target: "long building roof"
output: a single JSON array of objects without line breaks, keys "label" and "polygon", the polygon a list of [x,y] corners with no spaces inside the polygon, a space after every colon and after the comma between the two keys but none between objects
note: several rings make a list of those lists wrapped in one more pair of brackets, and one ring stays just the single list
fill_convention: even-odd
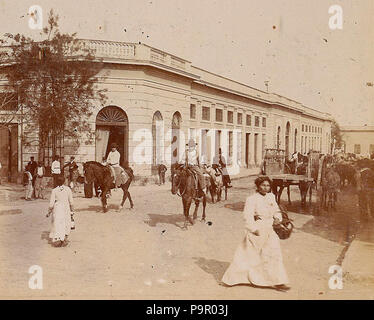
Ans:
[{"label": "long building roof", "polygon": [[[101,40],[81,39],[85,48],[91,48],[95,53],[95,57],[108,63],[144,65],[150,65],[160,69],[190,78],[193,82],[257,101],[273,106],[280,106],[302,114],[308,116],[324,120],[331,121],[333,117],[328,113],[322,112],[306,106],[301,103],[275,93],[269,93],[211,72],[192,65],[190,61],[142,43],[131,43]],[[3,49],[11,49],[8,47],[3,47]]]}]

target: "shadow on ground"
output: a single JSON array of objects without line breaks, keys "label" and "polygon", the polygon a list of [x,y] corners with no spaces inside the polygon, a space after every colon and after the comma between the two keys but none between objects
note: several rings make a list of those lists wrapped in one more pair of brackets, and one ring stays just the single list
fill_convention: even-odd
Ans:
[{"label": "shadow on ground", "polygon": [[156,224],[168,224],[173,225],[179,228],[182,228],[182,224],[184,223],[185,219],[183,215],[181,214],[148,214],[149,220],[144,220],[144,223],[148,224],[149,226],[154,227],[158,225]]},{"label": "shadow on ground", "polygon": [[43,240],[47,240],[48,244],[52,245],[52,241],[49,237],[50,232],[48,231],[43,231],[41,234],[41,239]]},{"label": "shadow on ground", "polygon": [[199,266],[202,270],[209,274],[213,276],[217,283],[222,284],[221,280],[230,263],[228,262],[219,261],[214,259],[208,259],[201,257],[193,257],[195,264]]},{"label": "shadow on ground", "polygon": [[8,215],[21,214],[22,212],[22,210],[20,209],[12,209],[8,210],[1,210],[0,212],[0,216],[4,215]]},{"label": "shadow on ground", "polygon": [[[75,212],[84,212],[86,211],[103,212],[103,209],[101,205],[97,205],[99,206],[90,206],[85,208],[75,209]],[[109,211],[114,211],[118,210],[119,206],[114,204],[110,204],[109,206],[108,204],[108,211],[107,213],[111,212]]]}]

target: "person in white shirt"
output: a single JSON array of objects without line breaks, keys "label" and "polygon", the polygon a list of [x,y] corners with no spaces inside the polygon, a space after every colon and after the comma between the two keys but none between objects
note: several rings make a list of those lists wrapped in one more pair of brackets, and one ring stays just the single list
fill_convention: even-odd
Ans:
[{"label": "person in white shirt", "polygon": [[29,165],[28,164],[25,168],[24,177],[24,186],[26,187],[25,192],[25,200],[30,201],[32,200],[33,188],[32,182],[33,180],[32,174],[31,174]]},{"label": "person in white shirt", "polygon": [[106,161],[107,166],[111,169],[115,182],[115,186],[117,187],[126,182],[126,179],[127,175],[125,171],[125,169],[120,166],[120,158],[121,156],[117,149],[118,149],[118,145],[114,142],[111,146],[111,150],[108,155]]},{"label": "person in white shirt", "polygon": [[54,188],[57,187],[57,178],[61,173],[61,165],[59,161],[59,157],[57,156],[55,156],[51,166],[51,171],[53,179],[54,187]]},{"label": "person in white shirt", "polygon": [[43,191],[45,187],[44,178],[45,173],[45,169],[41,161],[40,163],[39,161],[38,166],[35,170],[34,175],[33,175],[35,179],[34,187],[35,191],[35,198],[38,199],[44,199],[44,196]]},{"label": "person in white shirt", "polygon": [[196,189],[201,196],[201,197],[205,194],[204,190],[206,189],[205,178],[202,169],[200,168],[199,157],[198,153],[196,149],[196,144],[194,140],[195,139],[190,139],[187,145],[185,145],[189,147],[188,148],[184,153],[181,161],[183,165],[184,163],[195,175],[196,173],[198,184],[197,182]]}]

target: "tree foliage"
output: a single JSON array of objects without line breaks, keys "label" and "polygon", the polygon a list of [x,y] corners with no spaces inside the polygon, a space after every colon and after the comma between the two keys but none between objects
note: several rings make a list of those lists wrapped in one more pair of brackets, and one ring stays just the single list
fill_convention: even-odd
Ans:
[{"label": "tree foliage", "polygon": [[343,140],[341,130],[339,125],[335,119],[333,119],[332,124],[331,133],[331,137],[335,143],[335,148],[341,148],[343,144]]},{"label": "tree foliage", "polygon": [[[17,106],[22,106],[23,122],[29,126],[29,130],[38,132],[39,151],[45,147],[49,139],[55,140],[62,137],[77,140],[88,127],[88,120],[95,106],[104,104],[106,100],[106,89],[98,89],[98,76],[103,67],[102,61],[96,58],[91,50],[85,47],[83,42],[76,38],[76,33],[70,34],[64,34],[59,31],[58,22],[58,16],[51,10],[49,14],[48,26],[43,29],[44,41],[35,41],[31,38],[18,34],[6,34],[3,40],[3,45],[8,44],[7,50],[3,50],[1,56],[1,72],[7,80],[7,85],[2,89],[4,97],[17,97]],[[15,115],[21,111],[17,108],[13,108]],[[54,155],[56,150],[52,150]]]}]

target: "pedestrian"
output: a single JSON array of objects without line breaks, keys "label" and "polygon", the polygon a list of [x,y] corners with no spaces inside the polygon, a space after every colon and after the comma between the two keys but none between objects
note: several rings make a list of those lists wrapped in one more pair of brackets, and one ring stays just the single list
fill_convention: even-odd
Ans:
[{"label": "pedestrian", "polygon": [[42,163],[43,162],[38,162],[38,166],[35,171],[34,175],[35,177],[35,182],[34,186],[35,190],[35,198],[40,199],[44,199],[44,195],[45,183],[44,179],[45,173],[45,169]]},{"label": "pedestrian", "polygon": [[34,199],[35,197],[35,171],[38,165],[36,161],[34,160],[34,156],[32,156],[31,155],[30,160],[28,163],[29,168],[29,172],[31,173],[33,177],[32,184],[34,189],[33,194]]},{"label": "pedestrian", "polygon": [[167,170],[167,168],[164,164],[162,160],[158,166],[159,183],[160,184],[158,185],[165,184],[165,174]]},{"label": "pedestrian", "polygon": [[259,287],[269,287],[284,292],[291,288],[285,285],[289,282],[283,263],[282,255],[278,236],[273,229],[273,224],[279,224],[282,219],[282,214],[276,202],[274,194],[270,192],[270,180],[267,176],[258,178],[254,181],[258,190],[252,195],[247,197],[243,213],[245,221],[245,237],[236,250],[233,261],[223,276],[222,281],[226,284],[230,286],[238,284],[248,284]]},{"label": "pedestrian", "polygon": [[66,246],[68,243],[68,237],[70,233],[72,226],[72,215],[74,211],[73,206],[73,198],[71,189],[67,186],[64,185],[64,177],[60,175],[56,179],[57,186],[52,190],[47,217],[48,217],[52,214],[52,227],[49,236],[54,246],[57,247]]},{"label": "pedestrian", "polygon": [[75,161],[75,157],[71,155],[70,160],[67,164],[64,165],[64,170],[67,166],[68,172],[68,186],[72,189],[73,193],[75,190],[77,179],[79,174],[78,173],[78,166],[76,162]]},{"label": "pedestrian", "polygon": [[51,167],[51,171],[53,179],[53,184],[54,188],[57,187],[57,178],[61,173],[61,165],[59,161],[59,157],[54,155],[53,160]]},{"label": "pedestrian", "polygon": [[25,187],[25,200],[30,201],[32,200],[33,190],[33,186],[32,184],[33,178],[28,165],[25,168],[24,174],[23,183]]},{"label": "pedestrian", "polygon": [[1,186],[2,172],[2,165],[0,161],[0,184]]}]

